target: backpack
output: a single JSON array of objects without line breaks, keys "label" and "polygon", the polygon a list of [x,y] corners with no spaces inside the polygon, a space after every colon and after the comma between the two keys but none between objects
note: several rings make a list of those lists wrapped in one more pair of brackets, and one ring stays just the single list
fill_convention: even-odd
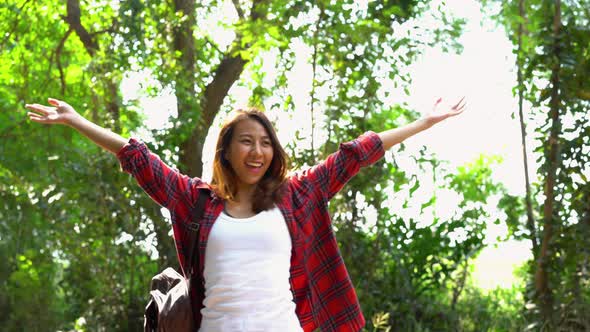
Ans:
[{"label": "backpack", "polygon": [[200,193],[195,210],[195,218],[193,222],[187,225],[188,238],[190,239],[190,251],[184,253],[186,258],[183,270],[186,275],[182,275],[169,266],[166,269],[152,278],[150,288],[150,299],[145,309],[144,318],[144,332],[193,332],[199,329],[200,322],[194,322],[193,309],[190,296],[193,286],[199,292],[204,293],[204,282],[201,274],[192,272],[192,266],[199,266],[199,254],[195,252],[199,232],[200,221],[204,213],[204,208],[206,197],[206,193]]}]

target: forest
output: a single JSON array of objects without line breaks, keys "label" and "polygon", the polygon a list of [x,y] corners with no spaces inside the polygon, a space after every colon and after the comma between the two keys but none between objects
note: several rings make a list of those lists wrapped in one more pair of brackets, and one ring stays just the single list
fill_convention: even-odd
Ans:
[{"label": "forest", "polygon": [[[465,20],[449,11],[444,2],[432,0],[203,0],[95,0],[3,0],[0,5],[0,324],[1,331],[143,331],[143,317],[151,278],[167,266],[179,267],[168,213],[150,199],[120,167],[118,160],[66,126],[44,126],[27,120],[25,103],[46,103],[47,96],[65,100],[87,118],[125,137],[141,136],[155,154],[192,178],[209,174],[211,149],[205,142],[245,92],[248,104],[264,109],[280,131],[295,126],[284,142],[293,170],[313,165],[365,131],[380,131],[402,125],[420,117],[420,110],[387,100],[404,100],[393,92],[410,96],[411,65],[419,61],[428,47],[438,47],[451,54],[461,54]],[[504,32],[514,58],[511,83],[515,109],[508,110],[519,129],[519,168],[513,170],[522,181],[522,195],[512,193],[492,175],[501,158],[487,154],[454,168],[424,146],[405,163],[398,162],[405,152],[404,145],[353,178],[329,204],[337,240],[367,321],[365,331],[590,331],[590,20],[590,0],[482,0],[476,3],[487,20]],[[530,258],[515,271],[516,281],[510,288],[481,289],[473,275],[475,261],[485,247],[490,225],[502,225],[508,232],[499,240],[525,242]],[[165,93],[169,93],[171,102],[157,111],[161,126],[147,126],[146,103]],[[292,75],[306,63],[309,90],[293,88]],[[123,84],[130,77],[140,77],[142,94],[128,97]],[[441,194],[450,192],[460,198],[455,205],[441,204]],[[415,24],[423,16],[432,15],[433,25]],[[416,195],[428,184],[434,188],[426,194]],[[459,141],[470,139],[451,132]]]}]

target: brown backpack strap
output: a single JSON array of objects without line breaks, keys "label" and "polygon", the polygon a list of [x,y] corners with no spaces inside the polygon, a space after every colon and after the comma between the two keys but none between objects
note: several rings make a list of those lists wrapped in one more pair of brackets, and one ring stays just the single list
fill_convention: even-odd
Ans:
[{"label": "brown backpack strap", "polygon": [[205,190],[200,190],[199,193],[197,203],[195,207],[195,216],[192,222],[187,225],[187,228],[190,246],[190,249],[187,254],[185,251],[185,257],[188,258],[185,262],[185,277],[190,279],[193,275],[192,268],[194,266],[199,266],[199,254],[194,252],[197,247],[198,237],[200,227],[200,223],[205,211],[205,203],[209,192]]}]

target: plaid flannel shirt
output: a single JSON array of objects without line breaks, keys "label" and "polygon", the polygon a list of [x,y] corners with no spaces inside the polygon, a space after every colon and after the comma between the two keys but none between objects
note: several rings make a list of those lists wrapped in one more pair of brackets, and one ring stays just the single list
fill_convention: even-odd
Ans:
[{"label": "plaid flannel shirt", "polygon": [[[289,177],[285,194],[277,205],[285,218],[292,240],[292,253],[289,279],[299,321],[305,332],[312,331],[319,327],[324,332],[337,331],[341,332],[360,331],[365,323],[358,299],[337,244],[328,210],[328,201],[363,167],[375,163],[384,155],[383,145],[378,135],[371,131],[350,142],[340,144],[339,150],[329,156],[326,160],[307,170],[295,173]],[[180,266],[184,266],[184,248],[190,248],[186,234],[186,225],[190,223],[199,194],[205,194],[209,196],[205,204],[205,212],[201,222],[198,244],[200,257],[199,272],[202,276],[208,236],[215,221],[223,209],[223,200],[216,196],[209,185],[198,178],[191,178],[166,165],[141,142],[132,138],[117,154],[123,170],[132,175],[147,194],[156,202],[170,211],[173,231]],[[192,298],[195,308],[195,320],[200,323],[203,294],[197,294],[193,287]]]}]

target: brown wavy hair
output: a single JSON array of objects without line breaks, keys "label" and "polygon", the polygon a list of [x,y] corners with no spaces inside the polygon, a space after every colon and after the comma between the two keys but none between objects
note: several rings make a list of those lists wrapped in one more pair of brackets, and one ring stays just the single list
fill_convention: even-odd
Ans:
[{"label": "brown wavy hair", "polygon": [[270,166],[266,172],[258,183],[254,193],[252,210],[256,213],[269,209],[281,199],[289,168],[289,162],[288,157],[279,141],[273,126],[264,113],[257,108],[251,107],[249,108],[242,108],[235,110],[236,115],[226,121],[222,127],[217,141],[213,165],[213,175],[211,184],[216,194],[222,198],[228,200],[234,200],[237,193],[237,176],[228,160],[224,156],[232,140],[235,126],[240,122],[246,119],[251,119],[256,121],[264,127],[269,135],[272,144],[273,152],[273,158]]}]

